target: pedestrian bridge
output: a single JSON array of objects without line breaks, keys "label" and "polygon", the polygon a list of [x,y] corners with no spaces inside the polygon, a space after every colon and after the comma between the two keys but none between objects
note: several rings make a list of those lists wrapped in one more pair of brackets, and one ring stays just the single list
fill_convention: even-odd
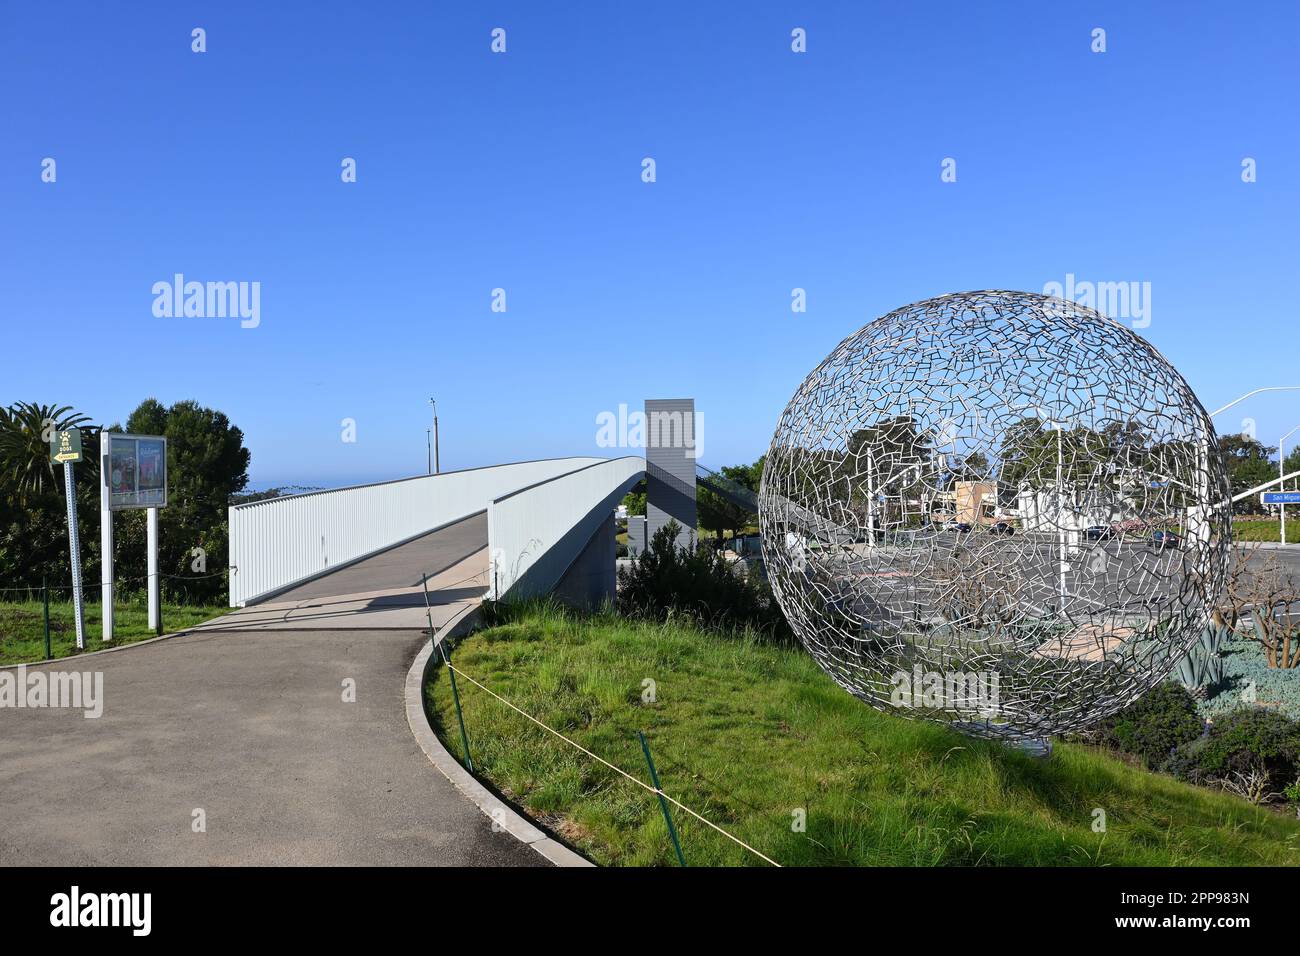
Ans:
[{"label": "pedestrian bridge", "polygon": [[[354,579],[385,563],[378,558],[388,552],[400,573],[417,579],[400,583],[408,591],[420,585],[423,575],[449,577],[464,572],[478,592],[494,599],[519,598],[555,592],[579,601],[593,601],[613,592],[614,564],[613,511],[626,493],[646,475],[644,458],[634,456],[612,459],[577,457],[519,462],[269,499],[233,506],[229,510],[231,607],[265,604],[281,597],[319,596],[326,577],[346,588],[362,588]],[[456,540],[456,567],[444,561],[450,539]],[[440,556],[426,568],[418,562],[436,553]],[[352,575],[335,573],[352,567]]]}]

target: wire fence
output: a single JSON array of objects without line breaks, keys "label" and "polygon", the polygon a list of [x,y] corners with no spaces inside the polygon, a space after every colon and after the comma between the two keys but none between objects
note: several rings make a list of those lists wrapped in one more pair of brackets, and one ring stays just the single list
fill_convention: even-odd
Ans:
[{"label": "wire fence", "polygon": [[[673,806],[770,865],[778,868],[781,864],[664,791],[656,779],[653,785],[641,780],[542,721],[489,687],[451,662],[449,653],[439,641],[437,645],[443,665],[451,674],[459,676],[557,739],[607,768],[631,783]],[[665,818],[680,860],[681,852],[670,816],[665,809]],[[468,736],[464,740],[468,767],[473,770],[468,758]],[[463,735],[465,731],[457,700],[457,710]],[[646,753],[653,776],[654,766],[647,747]],[[642,746],[647,746],[642,737]]]},{"label": "wire fence", "polygon": [[[9,593],[26,593],[38,595],[44,590],[55,592],[72,592],[75,588],[74,584],[52,585],[25,585],[13,587],[0,587],[0,594]],[[180,575],[158,572],[157,577],[162,580],[185,581],[200,581],[225,576],[236,569],[228,568],[211,574],[195,575]],[[115,589],[121,586],[147,583],[153,576],[146,574],[141,576],[116,577],[110,582]],[[82,577],[81,588],[84,595],[98,594],[104,582],[100,580],[89,581]]]}]

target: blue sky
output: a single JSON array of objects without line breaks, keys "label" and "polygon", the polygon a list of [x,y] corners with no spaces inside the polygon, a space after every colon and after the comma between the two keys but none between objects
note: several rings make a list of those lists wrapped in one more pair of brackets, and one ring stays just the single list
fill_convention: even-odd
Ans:
[{"label": "blue sky", "polygon": [[[0,274],[8,347],[0,398],[68,403],[105,422],[123,419],[142,398],[194,399],[225,411],[246,433],[255,484],[333,485],[423,472],[429,395],[439,400],[444,468],[596,452],[596,415],[652,397],[694,396],[705,417],[705,464],[751,460],[766,449],[778,415],[803,377],[844,337],[888,310],[945,292],[992,287],[1041,291],[1048,281],[1150,282],[1150,325],[1139,331],[1173,362],[1210,409],[1257,385],[1300,384],[1294,297],[1300,200],[1296,3],[935,3],[376,4],[306,3],[10,4],[0,34]],[[261,282],[261,325],[245,330],[235,318],[155,318],[151,287],[178,272],[193,280]],[[1216,421],[1230,432],[1251,416],[1268,444],[1300,421],[1300,392],[1254,399]],[[790,51],[792,28],[806,28],[808,53]],[[358,182],[340,182],[342,158],[356,158]],[[489,51],[493,27],[506,29],[507,53]],[[662,335],[678,347],[657,360],[648,349]],[[207,30],[207,53],[191,52],[192,28]],[[792,288],[807,289],[807,312],[791,312]],[[1258,182],[1241,182],[1242,158],[1256,159]],[[1090,52],[1092,28],[1106,29],[1106,53]],[[941,161],[957,160],[957,182],[941,183]],[[506,289],[507,312],[491,311],[491,289]],[[57,182],[41,182],[43,158],[57,160]],[[656,160],[657,182],[641,182],[645,156]],[[356,443],[341,441],[343,418],[356,420]]]}]

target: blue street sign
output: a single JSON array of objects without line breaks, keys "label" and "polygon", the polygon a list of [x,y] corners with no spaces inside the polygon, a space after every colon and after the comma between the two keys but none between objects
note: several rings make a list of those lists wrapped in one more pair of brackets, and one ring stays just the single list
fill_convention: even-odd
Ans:
[{"label": "blue street sign", "polygon": [[1261,504],[1290,504],[1300,503],[1300,492],[1265,492],[1261,494]]}]

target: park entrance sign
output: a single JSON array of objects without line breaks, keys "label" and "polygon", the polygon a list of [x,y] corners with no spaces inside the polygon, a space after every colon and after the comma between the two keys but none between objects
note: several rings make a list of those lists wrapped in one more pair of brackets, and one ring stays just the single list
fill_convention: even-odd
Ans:
[{"label": "park entrance sign", "polygon": [[803,382],[782,414],[766,459],[758,505],[765,559],[775,596],[806,649],[843,688],[871,705],[893,713],[950,723],[973,735],[1028,742],[1084,727],[1130,704],[1169,674],[1198,639],[1223,588],[1228,550],[1228,481],[1210,418],[1177,370],[1130,329],[1076,303],[1026,292],[983,291],[944,296],[907,306],[870,323],[843,341]]},{"label": "park entrance sign", "polygon": [[158,564],[159,509],[167,505],[167,439],[161,436],[127,434],[102,431],[101,436],[101,530],[103,626],[103,640],[112,640],[114,628],[113,512],[146,508],[148,626],[157,633],[161,631],[160,594],[160,578]]}]

